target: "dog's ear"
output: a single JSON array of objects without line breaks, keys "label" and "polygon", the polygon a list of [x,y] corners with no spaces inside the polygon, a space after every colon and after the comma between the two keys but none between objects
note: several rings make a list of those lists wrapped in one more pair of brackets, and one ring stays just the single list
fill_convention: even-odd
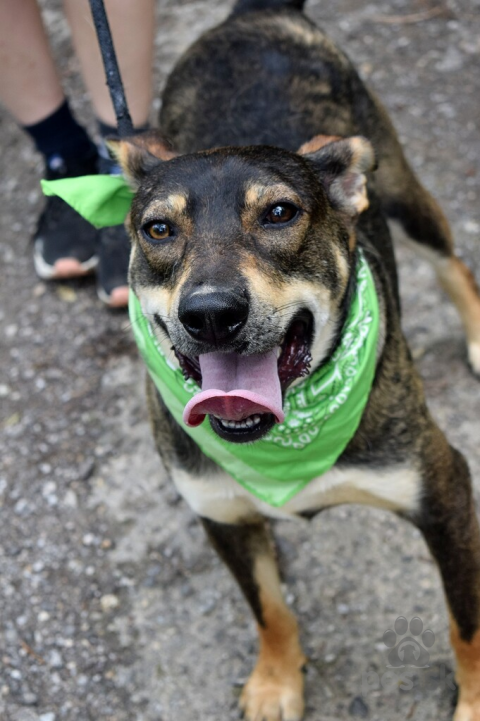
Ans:
[{"label": "dog's ear", "polygon": [[136,189],[141,181],[149,171],[161,163],[176,157],[176,153],[172,150],[168,142],[158,130],[151,130],[126,138],[107,138],[106,143],[110,151],[121,167],[125,177],[132,187]]},{"label": "dog's ear", "polygon": [[354,218],[368,207],[368,202],[365,173],[375,169],[376,165],[374,150],[370,142],[366,139],[360,136],[342,139],[331,136],[318,135],[310,141],[302,145],[298,152],[312,162],[332,204]]}]

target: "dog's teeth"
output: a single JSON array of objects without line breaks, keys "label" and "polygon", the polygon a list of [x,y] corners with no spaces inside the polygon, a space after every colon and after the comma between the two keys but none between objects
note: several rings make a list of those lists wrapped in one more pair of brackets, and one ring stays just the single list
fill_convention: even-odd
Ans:
[{"label": "dog's teeth", "polygon": [[224,419],[218,416],[213,415],[217,420],[224,428],[233,430],[237,429],[251,429],[255,426],[259,424],[261,420],[261,416],[258,414],[256,414],[239,421]]}]

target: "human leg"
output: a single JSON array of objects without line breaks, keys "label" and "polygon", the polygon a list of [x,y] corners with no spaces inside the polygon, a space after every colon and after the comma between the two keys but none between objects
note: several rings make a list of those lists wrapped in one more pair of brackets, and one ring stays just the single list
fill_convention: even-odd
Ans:
[{"label": "human leg", "polygon": [[[154,0],[106,0],[105,4],[122,78],[134,127],[142,127],[147,123],[151,104],[154,24]],[[88,0],[65,0],[65,9],[71,28],[74,46],[81,65],[82,72],[92,103],[97,118],[105,124],[115,127],[116,120],[105,78],[100,52]]]},{"label": "human leg", "polygon": [[[153,59],[154,7],[153,0],[106,0],[105,4],[130,111],[135,128],[140,129],[147,126],[151,100],[151,79]],[[105,77],[99,46],[88,0],[65,0],[65,10],[70,23],[74,45],[81,64],[83,78],[87,87],[97,119],[102,142],[100,149],[100,172],[116,174],[122,171],[109,160],[103,142],[104,137],[115,133],[116,119]],[[130,241],[123,226],[102,229],[99,234],[99,263],[97,275],[97,289],[99,297],[108,305],[119,308],[127,304],[128,298],[127,276],[130,247]]]}]

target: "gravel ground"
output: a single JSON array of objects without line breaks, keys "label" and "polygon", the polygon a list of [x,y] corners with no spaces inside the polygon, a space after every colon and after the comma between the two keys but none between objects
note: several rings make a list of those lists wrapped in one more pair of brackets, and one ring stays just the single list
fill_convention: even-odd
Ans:
[{"label": "gravel ground", "polygon": [[[0,464],[0,718],[10,721],[224,721],[237,718],[238,687],[251,670],[255,654],[255,636],[250,614],[230,577],[205,542],[196,519],[174,491],[154,451],[146,418],[143,385],[144,377],[125,314],[108,313],[97,299],[92,281],[44,285],[34,275],[29,239],[42,204],[38,183],[42,167],[31,146],[5,112],[0,112],[2,213],[0,218],[2,275],[0,317],[0,426],[2,449]],[[451,718],[453,695],[448,679],[452,663],[444,602],[437,573],[418,531],[389,514],[356,506],[327,511],[311,523],[276,523],[288,600],[301,620],[303,642],[310,659],[307,674],[307,721],[359,718],[394,721],[408,719],[444,721]],[[480,0],[394,0],[389,3],[311,0],[307,11],[345,48],[389,108],[413,165],[443,206],[453,226],[461,254],[480,278],[480,133],[478,127],[480,87]],[[480,387],[467,370],[463,335],[455,312],[436,286],[431,269],[402,247],[399,251],[405,330],[424,378],[432,412],[453,443],[468,456],[478,493],[480,481],[479,412]],[[229,5],[218,0],[162,1],[157,35],[156,84],[160,89],[173,62],[192,40],[227,14]],[[383,634],[399,616],[419,616],[435,634],[430,671],[420,669],[404,691],[388,681]],[[65,83],[79,117],[91,125],[90,111],[60,6],[46,0],[42,6]],[[409,22],[390,22],[400,14]]]}]

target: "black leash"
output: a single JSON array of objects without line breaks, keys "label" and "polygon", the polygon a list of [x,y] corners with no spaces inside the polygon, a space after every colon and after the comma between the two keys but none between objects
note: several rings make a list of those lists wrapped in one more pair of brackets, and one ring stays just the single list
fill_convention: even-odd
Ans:
[{"label": "black leash", "polygon": [[134,134],[134,129],[129,111],[115,51],[110,28],[103,0],[89,0],[103,61],[107,82],[117,121],[117,128],[119,137],[125,137]]}]

